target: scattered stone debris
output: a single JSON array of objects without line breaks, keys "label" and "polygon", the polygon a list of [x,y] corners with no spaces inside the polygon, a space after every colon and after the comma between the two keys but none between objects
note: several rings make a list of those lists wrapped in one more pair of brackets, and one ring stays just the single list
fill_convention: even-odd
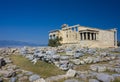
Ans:
[{"label": "scattered stone debris", "polygon": [[[0,82],[4,82],[4,79],[7,79],[7,81],[12,82],[17,82],[15,81],[22,82],[26,81],[35,82],[53,82],[51,81],[59,82],[59,80],[64,79],[66,80],[63,82],[103,82],[113,82],[116,78],[120,78],[120,48],[112,49],[107,49],[89,48],[84,48],[66,47],[60,47],[56,48],[46,47],[36,47],[38,48],[32,47],[24,47],[22,48],[0,48]],[[14,65],[9,57],[11,55],[21,55],[32,62],[34,65],[40,60],[48,63],[53,64],[59,68],[60,69],[66,71],[66,74],[64,75],[50,76],[52,77],[45,78],[39,77],[41,76],[33,73],[34,72],[26,71],[18,67],[19,66]],[[83,69],[81,72],[78,68],[77,70],[76,67],[81,67],[86,65],[88,65],[88,70]],[[74,79],[69,79],[69,78],[73,78]],[[115,54],[116,53],[118,54]],[[80,78],[80,81],[79,80]]]}]

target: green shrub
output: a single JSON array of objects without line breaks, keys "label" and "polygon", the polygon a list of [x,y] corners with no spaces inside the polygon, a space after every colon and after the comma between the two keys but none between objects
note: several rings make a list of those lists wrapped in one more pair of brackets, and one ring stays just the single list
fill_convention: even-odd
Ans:
[{"label": "green shrub", "polygon": [[61,46],[62,45],[60,41],[62,41],[62,37],[57,37],[54,39],[49,39],[48,46],[55,47]]}]

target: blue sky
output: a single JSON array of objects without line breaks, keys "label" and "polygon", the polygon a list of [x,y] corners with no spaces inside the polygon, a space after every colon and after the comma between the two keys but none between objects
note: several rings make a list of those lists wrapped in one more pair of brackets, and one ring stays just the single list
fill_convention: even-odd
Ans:
[{"label": "blue sky", "polygon": [[120,0],[0,0],[0,40],[15,40],[31,42],[38,43],[42,43],[46,44],[48,41],[48,32],[51,30],[56,29],[60,29],[61,25],[65,23],[69,25],[72,25],[79,24],[83,26],[95,27],[96,28],[105,29],[118,28],[118,38],[120,41]]}]

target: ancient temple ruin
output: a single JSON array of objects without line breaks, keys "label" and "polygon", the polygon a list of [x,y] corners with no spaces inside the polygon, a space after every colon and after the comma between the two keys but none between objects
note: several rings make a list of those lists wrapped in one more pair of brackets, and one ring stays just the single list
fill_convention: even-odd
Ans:
[{"label": "ancient temple ruin", "polygon": [[68,24],[64,24],[60,27],[63,29],[59,30],[54,30],[49,32],[49,39],[55,39],[57,37],[62,37],[63,40],[61,42],[62,44],[67,46],[68,45],[76,45],[82,47],[93,47],[104,48],[113,47],[117,47],[117,30],[114,28],[115,29],[105,30],[95,28],[87,27],[78,25],[70,26],[66,25]]}]

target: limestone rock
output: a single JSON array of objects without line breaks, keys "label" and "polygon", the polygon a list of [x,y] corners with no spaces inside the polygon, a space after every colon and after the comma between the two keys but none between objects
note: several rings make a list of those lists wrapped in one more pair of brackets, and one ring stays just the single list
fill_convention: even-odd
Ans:
[{"label": "limestone rock", "polygon": [[11,77],[10,82],[16,82],[17,78],[15,77]]},{"label": "limestone rock", "polygon": [[29,72],[29,71],[24,74],[28,76],[29,76],[33,74],[33,72]]},{"label": "limestone rock", "polygon": [[19,82],[23,82],[27,80],[28,80],[28,76],[22,76],[24,77],[20,77],[18,80]]},{"label": "limestone rock", "polygon": [[83,53],[80,53],[80,51],[76,51],[74,55],[74,58],[78,58],[84,55]]},{"label": "limestone rock", "polygon": [[110,82],[114,81],[114,77],[111,75],[110,75],[103,73],[98,73],[96,77],[97,77],[98,80],[105,82]]},{"label": "limestone rock", "polygon": [[6,78],[15,77],[16,76],[16,72],[15,71],[11,71],[9,72],[4,75]]},{"label": "limestone rock", "polygon": [[11,63],[13,62],[9,59],[11,58],[6,58],[4,59],[7,64],[10,63]]},{"label": "limestone rock", "polygon": [[46,82],[57,82],[61,79],[67,78],[67,76],[65,75],[59,75],[57,76],[52,76],[45,79]]},{"label": "limestone rock", "polygon": [[86,63],[84,61],[80,61],[80,64],[83,65]]},{"label": "limestone rock", "polygon": [[94,79],[89,79],[89,82],[100,82],[98,80]]},{"label": "limestone rock", "polygon": [[69,79],[67,80],[63,81],[65,82],[80,82],[78,80],[74,79]]},{"label": "limestone rock", "polygon": [[36,80],[40,79],[40,76],[35,74],[29,77],[29,81],[32,82]]},{"label": "limestone rock", "polygon": [[79,59],[75,59],[71,61],[76,65],[79,65],[81,63]]},{"label": "limestone rock", "polygon": [[66,76],[70,77],[74,77],[76,75],[76,71],[71,69],[69,69],[66,74]]},{"label": "limestone rock", "polygon": [[120,74],[113,74],[111,75],[115,78],[120,78]]},{"label": "limestone rock", "polygon": [[105,66],[101,65],[91,65],[90,68],[92,71],[102,72],[106,71],[107,68]]},{"label": "limestone rock", "polygon": [[39,79],[35,81],[32,82],[47,82],[42,78]]}]

